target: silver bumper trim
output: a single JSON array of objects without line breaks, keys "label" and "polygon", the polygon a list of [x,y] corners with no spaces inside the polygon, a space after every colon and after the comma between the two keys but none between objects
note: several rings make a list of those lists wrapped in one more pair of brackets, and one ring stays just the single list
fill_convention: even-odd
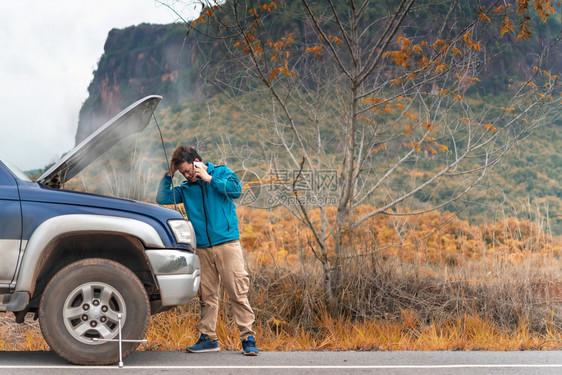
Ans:
[{"label": "silver bumper trim", "polygon": [[159,287],[162,306],[173,306],[186,304],[188,301],[196,296],[200,285],[200,267],[199,258],[195,254],[184,251],[169,249],[160,249],[156,250],[147,250],[146,255],[153,270]]},{"label": "silver bumper trim", "polygon": [[160,288],[162,307],[171,306],[183,305],[196,296],[200,285],[200,270],[198,269],[191,275],[157,275],[156,278]]}]

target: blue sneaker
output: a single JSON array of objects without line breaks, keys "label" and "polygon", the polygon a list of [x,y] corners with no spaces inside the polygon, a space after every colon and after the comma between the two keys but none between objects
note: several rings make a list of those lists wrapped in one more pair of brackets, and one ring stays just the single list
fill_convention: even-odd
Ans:
[{"label": "blue sneaker", "polygon": [[249,336],[246,340],[242,341],[242,346],[243,348],[241,353],[247,356],[256,356],[259,354],[259,350],[257,349],[255,340],[253,336]]},{"label": "blue sneaker", "polygon": [[186,348],[187,352],[195,353],[216,352],[220,351],[217,340],[212,340],[208,338],[206,334],[202,334],[196,344]]}]

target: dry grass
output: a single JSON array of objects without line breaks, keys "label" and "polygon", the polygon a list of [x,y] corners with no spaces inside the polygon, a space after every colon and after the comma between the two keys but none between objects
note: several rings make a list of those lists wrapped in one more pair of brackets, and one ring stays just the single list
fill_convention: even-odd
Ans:
[{"label": "dry grass", "polygon": [[[562,240],[544,234],[528,222],[510,219],[488,226],[471,226],[461,221],[452,221],[427,240],[408,247],[347,259],[344,264],[345,272],[337,300],[327,301],[323,289],[321,267],[301,243],[306,234],[290,216],[277,212],[268,215],[244,209],[240,212],[242,238],[252,279],[251,302],[256,314],[256,339],[261,350],[508,350],[553,349],[562,347]],[[194,302],[154,316],[147,335],[148,344],[141,346],[140,350],[180,350],[197,340],[198,302]],[[37,325],[29,316],[24,325],[14,325],[12,315],[0,314],[0,350],[47,350]],[[368,254],[374,243],[381,247],[396,240],[391,231],[398,224],[382,221],[375,222],[358,235],[351,252]],[[239,350],[239,334],[231,315],[227,298],[223,293],[217,329],[221,348],[225,350]],[[409,241],[426,235],[443,217],[432,214],[401,227],[403,237]]]},{"label": "dry grass", "polygon": [[0,313],[0,350],[9,351],[43,350],[48,350],[49,348],[45,342],[40,331],[38,322],[33,320],[30,314],[28,316],[23,324],[16,324],[12,313]]},{"label": "dry grass", "polygon": [[[258,317],[255,328],[260,349],[268,351],[278,350],[289,351],[330,350],[501,350],[544,350],[561,348],[562,333],[551,324],[547,323],[544,332],[533,332],[525,321],[521,321],[519,325],[510,330],[502,329],[489,318],[483,318],[478,315],[460,315],[453,318],[433,319],[428,322],[422,321],[414,310],[401,310],[400,316],[393,320],[377,319],[353,320],[341,315],[336,317],[326,311],[318,312],[314,322],[311,326],[300,325],[273,317],[275,311],[265,311],[256,309]],[[193,343],[199,335],[196,330],[197,322],[197,308],[195,303],[154,316],[148,336],[149,343],[141,349],[148,350],[180,350]],[[237,327],[224,307],[219,316],[218,332],[220,345],[223,350],[239,350]],[[227,301],[223,301],[223,306],[228,305]]]},{"label": "dry grass", "polygon": [[[266,351],[364,350],[419,350],[423,351],[442,350],[549,350],[562,348],[562,333],[549,331],[543,334],[533,333],[524,325],[512,332],[501,331],[494,323],[476,316],[463,316],[448,322],[439,322],[433,321],[428,324],[421,324],[412,311],[404,311],[402,321],[369,321],[353,322],[342,317],[336,318],[327,313],[321,314],[315,327],[304,328],[293,334],[286,331],[283,324],[279,325],[272,322],[264,326],[259,319],[255,327],[256,335],[260,349]],[[148,344],[140,346],[139,350],[161,351],[166,350],[182,350],[198,339],[196,311],[194,306],[177,308],[154,317],[147,336]],[[0,331],[2,339],[0,350],[14,351],[49,350],[35,324],[29,322],[22,326],[5,321],[8,317],[0,317],[3,327]],[[233,322],[221,318],[218,330],[221,350],[239,350],[238,332]]]}]

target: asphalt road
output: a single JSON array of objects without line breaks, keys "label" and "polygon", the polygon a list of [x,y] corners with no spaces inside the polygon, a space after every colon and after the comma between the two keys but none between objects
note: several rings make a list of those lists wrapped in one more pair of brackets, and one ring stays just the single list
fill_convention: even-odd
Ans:
[{"label": "asphalt road", "polygon": [[145,374],[240,374],[360,374],[471,374],[562,374],[562,351],[516,352],[444,352],[263,352],[257,357],[245,357],[238,352],[229,352],[198,354],[189,354],[181,352],[136,352],[124,360],[124,367],[113,366],[87,367],[71,365],[50,352],[0,352],[0,374],[111,374],[116,373],[140,375]]}]

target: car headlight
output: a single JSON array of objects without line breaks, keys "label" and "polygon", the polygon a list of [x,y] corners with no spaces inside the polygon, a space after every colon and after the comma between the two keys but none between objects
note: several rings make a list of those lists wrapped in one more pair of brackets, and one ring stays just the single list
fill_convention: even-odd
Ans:
[{"label": "car headlight", "polygon": [[190,221],[180,219],[178,220],[169,220],[168,224],[175,238],[177,243],[188,244],[194,249],[196,248],[196,240],[194,230],[192,225]]}]

